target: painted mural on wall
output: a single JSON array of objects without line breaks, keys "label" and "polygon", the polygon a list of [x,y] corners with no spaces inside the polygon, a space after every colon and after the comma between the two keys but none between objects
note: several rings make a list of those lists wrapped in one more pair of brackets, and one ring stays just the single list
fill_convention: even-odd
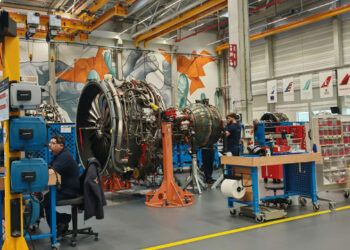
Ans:
[{"label": "painted mural on wall", "polygon": [[[201,90],[200,97],[201,99],[205,99],[209,97],[209,93],[206,89],[206,87],[201,78],[202,77],[207,75],[204,69],[204,66],[211,62],[215,61],[217,59],[214,57],[208,57],[212,54],[204,50],[200,52],[201,56],[197,56],[193,55],[189,58],[183,55],[177,55],[177,70],[180,74],[178,80],[178,99],[179,107],[181,108],[185,107],[190,97],[194,93]],[[214,102],[216,107],[219,107],[219,102],[218,95],[216,92],[214,95]],[[197,51],[192,51],[192,54],[197,54]],[[209,82],[205,84],[210,84]]]},{"label": "painted mural on wall", "polygon": [[[96,79],[100,80],[106,74],[111,74],[115,76],[115,71],[112,66],[111,54],[109,50],[104,48],[84,48],[75,46],[59,45],[57,51],[57,57],[55,61],[56,85],[56,98],[59,108],[67,122],[75,122],[76,110],[81,91],[88,79]],[[48,48],[46,43],[38,44],[34,44],[34,47],[26,45],[30,42],[21,42],[20,47],[20,54],[21,58],[20,69],[20,73],[22,77],[33,77],[37,79],[38,84],[44,86],[48,84],[49,80]],[[50,96],[45,91],[43,94],[43,100],[49,102]],[[28,55],[28,47],[33,53],[33,61],[29,60]]]},{"label": "painted mural on wall", "polygon": [[[99,80],[103,79],[105,74],[110,74],[116,77],[116,71],[112,63],[111,50],[101,47],[97,48],[91,47],[86,48],[79,46],[60,44],[57,47],[55,64],[56,82],[56,97],[57,103],[64,116],[67,121],[75,122],[76,111],[79,98],[82,89],[89,79],[95,79]],[[145,80],[159,88],[167,106],[171,106],[171,66],[170,55],[165,53],[148,52],[135,50],[123,51],[124,60],[125,62],[123,66],[124,79],[128,79]],[[26,42],[21,43],[21,76],[31,76],[36,78],[38,83],[43,86],[48,84],[49,80],[48,49],[47,44],[34,44],[34,48]],[[28,57],[28,50],[33,52],[34,56],[31,62]],[[49,103],[49,98],[48,93],[44,93],[45,101]]]},{"label": "painted mural on wall", "polygon": [[[56,77],[59,79],[56,83],[57,92],[56,90],[57,104],[66,111],[71,121],[75,122],[76,113],[79,97],[82,89],[89,79],[95,79],[99,80],[103,79],[105,74],[112,74],[115,78],[115,71],[112,66],[111,52],[107,49],[100,47],[98,48],[90,48],[84,53],[84,49],[81,47],[79,52],[84,54],[84,58],[76,57],[72,60],[74,62],[72,66],[67,65],[64,69],[56,67]],[[65,58],[67,53],[69,53],[69,49],[59,51]],[[95,56],[86,57],[92,54]]]},{"label": "painted mural on wall", "polygon": [[[139,50],[133,50],[131,51],[124,51],[123,54],[125,62],[123,66],[123,78],[127,80],[133,79],[138,80],[144,80],[158,88],[164,100],[166,107],[170,107],[172,102],[171,89],[171,58],[170,54],[164,53],[147,52]],[[162,52],[165,50],[158,49]]]}]

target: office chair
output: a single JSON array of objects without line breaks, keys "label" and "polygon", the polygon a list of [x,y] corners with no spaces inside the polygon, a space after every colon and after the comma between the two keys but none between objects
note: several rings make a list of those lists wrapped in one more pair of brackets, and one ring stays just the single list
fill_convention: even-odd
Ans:
[{"label": "office chair", "polygon": [[94,235],[95,237],[95,241],[99,240],[98,239],[98,233],[94,232],[93,231],[91,227],[81,228],[83,229],[78,229],[78,209],[84,207],[84,196],[83,194],[79,196],[79,197],[71,199],[57,201],[56,206],[65,206],[70,205],[71,207],[72,225],[72,229],[63,234],[62,236],[66,236],[71,235],[71,246],[74,247],[76,246],[76,238],[78,234],[89,235]]}]

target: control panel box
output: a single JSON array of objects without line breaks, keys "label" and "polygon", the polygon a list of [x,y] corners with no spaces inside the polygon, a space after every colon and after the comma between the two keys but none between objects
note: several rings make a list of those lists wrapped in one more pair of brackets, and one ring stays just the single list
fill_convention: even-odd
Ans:
[{"label": "control panel box", "polygon": [[27,15],[27,25],[31,27],[35,27],[39,26],[40,22],[40,14],[35,12],[28,12]]},{"label": "control panel box", "polygon": [[22,151],[33,152],[38,151],[45,147],[47,143],[47,131],[46,124],[42,117],[21,117],[17,118],[10,119],[10,151]]},{"label": "control panel box", "polygon": [[29,159],[23,159],[11,162],[11,176],[10,174],[11,182],[11,193],[26,193],[39,192],[45,190],[47,186],[49,176],[48,171],[47,163],[41,158],[33,158]]},{"label": "control panel box", "polygon": [[50,28],[56,29],[60,29],[61,25],[61,17],[57,15],[49,15],[49,24]]},{"label": "control panel box", "polygon": [[10,104],[11,108],[15,109],[28,110],[35,109],[41,104],[42,100],[41,91],[41,87],[37,84],[20,82],[22,83],[12,83],[10,86]]}]

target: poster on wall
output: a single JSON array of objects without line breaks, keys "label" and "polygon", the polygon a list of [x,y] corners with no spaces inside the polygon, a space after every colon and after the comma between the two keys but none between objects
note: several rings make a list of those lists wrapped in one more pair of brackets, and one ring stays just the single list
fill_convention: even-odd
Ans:
[{"label": "poster on wall", "polygon": [[267,103],[277,103],[277,80],[269,80],[271,81],[267,81]]},{"label": "poster on wall", "polygon": [[300,78],[300,94],[301,100],[309,100],[313,98],[312,83],[312,74],[308,74],[306,75],[301,75]]},{"label": "poster on wall", "polygon": [[337,86],[338,90],[338,96],[345,96],[350,95],[350,85],[349,80],[350,68],[346,68],[342,69],[339,69],[337,70],[338,80]]},{"label": "poster on wall", "polygon": [[293,77],[291,77],[283,79],[283,98],[285,102],[289,102],[294,101],[294,84]]},{"label": "poster on wall", "polygon": [[333,78],[332,80],[333,71],[325,71],[319,73],[319,78],[320,94],[320,98],[324,98],[333,97]]}]

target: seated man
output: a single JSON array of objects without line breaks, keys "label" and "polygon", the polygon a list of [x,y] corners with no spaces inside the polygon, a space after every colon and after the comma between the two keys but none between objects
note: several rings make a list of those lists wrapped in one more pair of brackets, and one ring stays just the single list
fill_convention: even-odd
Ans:
[{"label": "seated man", "polygon": [[[69,151],[65,146],[65,138],[60,135],[54,135],[51,139],[49,144],[49,148],[50,152],[52,152],[54,156],[52,160],[49,164],[49,174],[57,172],[61,177],[61,183],[60,187],[56,187],[57,189],[56,197],[56,201],[70,199],[74,198],[78,196],[80,192],[80,188],[79,173],[78,165]],[[56,212],[57,230],[57,234],[63,233],[68,230],[68,225],[71,219],[71,215]],[[47,222],[50,227],[50,200],[49,193],[47,193],[44,198],[43,204],[46,216]]]}]

